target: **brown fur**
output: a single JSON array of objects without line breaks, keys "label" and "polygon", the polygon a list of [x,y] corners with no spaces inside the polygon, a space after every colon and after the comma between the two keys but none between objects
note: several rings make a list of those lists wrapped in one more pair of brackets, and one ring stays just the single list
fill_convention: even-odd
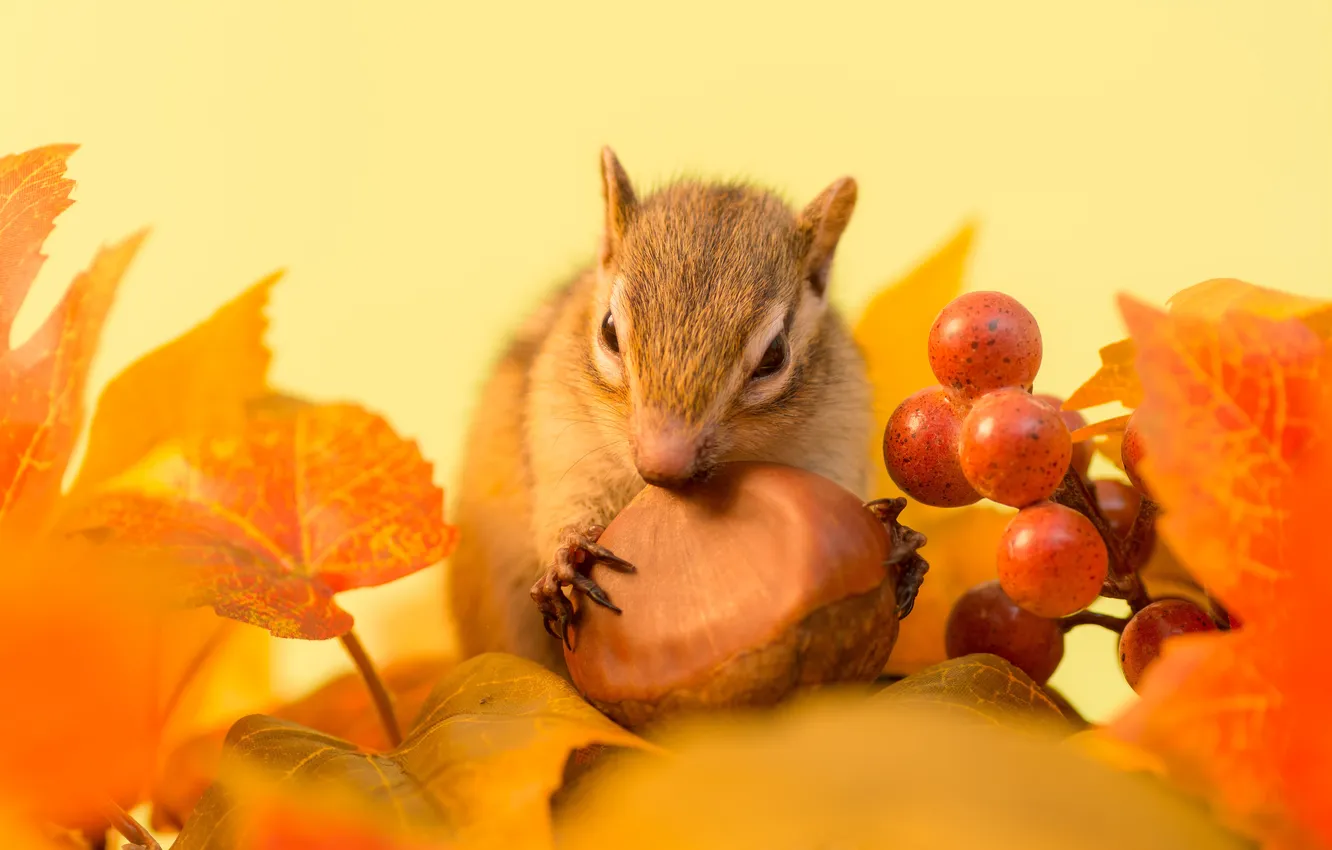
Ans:
[{"label": "brown fur", "polygon": [[[612,152],[603,152],[605,230],[597,263],[553,295],[524,325],[486,385],[469,434],[457,515],[462,537],[451,564],[452,609],[464,653],[498,650],[524,655],[563,672],[561,645],[546,633],[528,590],[550,563],[564,530],[609,521],[645,485],[634,467],[630,422],[636,406],[650,405],[710,428],[700,468],[746,458],[791,464],[823,474],[863,497],[867,481],[866,435],[871,426],[868,387],[861,358],[841,318],[823,298],[834,249],[850,217],[857,188],[849,178],[836,182],[798,214],[769,192],[743,185],[679,181],[639,201]],[[789,380],[756,403],[747,393],[746,349],[765,321],[780,314],[791,346]],[[620,334],[621,381],[602,373],[596,348],[611,289],[622,280],[621,302],[630,320]]]}]

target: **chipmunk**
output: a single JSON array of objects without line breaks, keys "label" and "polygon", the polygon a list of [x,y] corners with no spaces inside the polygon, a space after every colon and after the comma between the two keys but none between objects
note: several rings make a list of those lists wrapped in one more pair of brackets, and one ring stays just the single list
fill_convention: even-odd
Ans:
[{"label": "chipmunk", "polygon": [[[595,264],[573,277],[527,319],[488,379],[470,427],[455,520],[461,532],[450,570],[451,604],[463,652],[504,651],[529,658],[567,676],[560,640],[567,643],[572,608],[564,587],[619,612],[592,576],[592,566],[634,570],[596,541],[604,527],[646,485],[677,489],[702,478],[724,461],[759,460],[796,466],[823,475],[863,498],[868,485],[871,400],[864,361],[845,324],[827,298],[833,255],[856,203],[857,185],[849,176],[836,181],[797,214],[772,193],[740,183],[676,182],[640,199],[613,151],[605,148],[601,164],[604,228]],[[916,589],[906,580],[899,593],[899,608],[909,611]]]}]

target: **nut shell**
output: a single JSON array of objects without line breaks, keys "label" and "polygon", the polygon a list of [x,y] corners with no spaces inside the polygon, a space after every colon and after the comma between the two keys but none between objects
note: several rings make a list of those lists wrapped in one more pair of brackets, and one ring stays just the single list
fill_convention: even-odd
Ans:
[{"label": "nut shell", "polygon": [[619,615],[578,596],[572,648],[564,656],[574,685],[596,707],[625,726],[635,729],[683,712],[774,704],[799,688],[839,682],[872,680],[882,671],[899,633],[896,594],[899,571],[888,531],[857,497],[829,480],[801,469],[767,464],[725,464],[705,483],[680,492],[647,487],[607,526],[600,542],[638,568],[634,574],[595,567],[594,577],[623,613]]}]

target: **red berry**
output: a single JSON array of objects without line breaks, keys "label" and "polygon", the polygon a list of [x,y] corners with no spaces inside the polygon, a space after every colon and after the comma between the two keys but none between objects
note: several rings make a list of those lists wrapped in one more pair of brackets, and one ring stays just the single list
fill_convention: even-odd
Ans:
[{"label": "red berry", "polygon": [[1064,632],[1055,620],[1039,617],[1019,607],[1005,594],[998,581],[989,581],[973,587],[956,601],[946,622],[945,642],[948,658],[955,658],[974,653],[988,653],[1002,657],[1023,671],[1039,684],[1044,684],[1057,668],[1064,654]]},{"label": "red berry", "polygon": [[1037,616],[1051,618],[1066,616],[1086,607],[1100,595],[1108,571],[1108,555],[1103,541],[1093,524],[1079,512],[1055,503],[1044,502],[1021,509],[1005,529],[999,544],[997,562],[998,578],[1006,594],[1018,605]]},{"label": "red berry", "polygon": [[958,456],[958,436],[964,411],[958,408],[943,388],[936,385],[917,392],[902,402],[890,417],[884,432],[883,453],[886,468],[894,483],[913,500],[936,507],[959,507],[974,503],[981,498],[967,481],[960,468]]},{"label": "red berry", "polygon": [[1092,482],[1094,495],[1098,505],[1113,531],[1121,538],[1126,538],[1138,514],[1143,499],[1140,491],[1120,481],[1112,479],[1099,479]]},{"label": "red berry", "polygon": [[1072,445],[1068,430],[1057,412],[1022,389],[1006,388],[989,393],[976,401],[962,422],[959,449],[961,468],[972,487],[983,496],[999,503],[1020,508],[1050,497],[1070,468]]},{"label": "red berry", "polygon": [[1145,670],[1160,654],[1163,641],[1181,634],[1216,630],[1216,625],[1207,614],[1191,602],[1179,599],[1163,599],[1147,605],[1131,618],[1119,640],[1121,670],[1128,684],[1136,690]]},{"label": "red berry", "polygon": [[1136,412],[1129,418],[1123,433],[1121,449],[1121,457],[1125,471],[1131,482],[1143,495],[1151,496],[1137,469],[1144,455],[1145,449],[1140,431],[1136,425]]},{"label": "red berry", "polygon": [[[1033,397],[1046,403],[1059,413],[1070,433],[1088,424],[1085,418],[1079,411],[1068,411],[1062,410],[1063,399],[1049,394],[1038,394]],[[1086,440],[1072,444],[1072,467],[1083,479],[1087,477],[1093,456],[1092,442]]]},{"label": "red berry", "polygon": [[969,399],[975,399],[989,391],[1005,387],[1018,387],[1030,389],[1042,361],[1042,342],[1038,325],[1031,313],[1012,297],[998,292],[973,292],[961,295],[943,308],[931,328],[928,339],[928,354],[931,367],[939,382]]}]

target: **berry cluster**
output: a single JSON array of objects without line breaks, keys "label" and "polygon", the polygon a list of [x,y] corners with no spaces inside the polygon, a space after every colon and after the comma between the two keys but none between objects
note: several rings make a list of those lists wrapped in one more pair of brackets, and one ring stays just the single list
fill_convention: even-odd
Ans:
[{"label": "berry cluster", "polygon": [[[962,294],[942,310],[928,334],[929,364],[939,384],[923,389],[903,401],[889,418],[883,437],[884,462],[891,478],[908,496],[926,505],[947,508],[967,506],[984,498],[1019,510],[1002,534],[997,554],[997,579],[972,588],[956,602],[945,627],[948,657],[986,651],[1005,658],[1042,684],[1052,675],[1064,655],[1064,634],[1075,625],[1098,624],[1120,632],[1121,670],[1135,688],[1143,670],[1159,653],[1162,641],[1175,634],[1217,627],[1209,615],[1191,602],[1175,599],[1149,600],[1136,573],[1151,553],[1156,508],[1136,471],[1143,447],[1131,420],[1124,436],[1123,460],[1131,485],[1115,479],[1089,480],[1091,445],[1073,443],[1070,432],[1086,424],[1078,412],[1063,411],[1061,398],[1032,392],[1043,354],[1041,334],[1034,316],[1013,298],[995,291]],[[1099,597],[1127,599],[1134,614],[1129,620],[1083,610]]]}]

